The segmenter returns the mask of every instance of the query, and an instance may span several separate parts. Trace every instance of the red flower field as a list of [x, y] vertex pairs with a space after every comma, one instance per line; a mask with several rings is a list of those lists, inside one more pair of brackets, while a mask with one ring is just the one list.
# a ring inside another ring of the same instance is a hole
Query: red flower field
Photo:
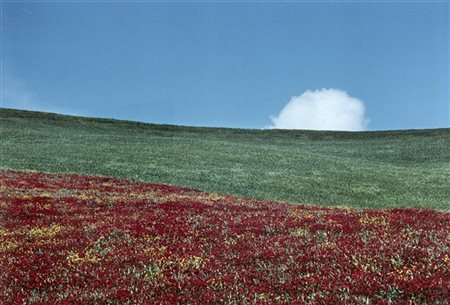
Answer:
[[155, 184], [132, 182], [126, 179], [2, 171], [0, 175], [0, 304], [450, 304], [450, 213], [413, 209], [381, 210], [362, 210], [298, 205], [219, 196], [194, 190]]

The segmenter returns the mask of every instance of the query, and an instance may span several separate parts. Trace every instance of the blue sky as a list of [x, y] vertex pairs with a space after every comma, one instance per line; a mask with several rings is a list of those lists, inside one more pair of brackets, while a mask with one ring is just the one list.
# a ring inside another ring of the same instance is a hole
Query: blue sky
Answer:
[[[282, 111], [303, 111], [310, 100], [325, 94], [309, 95], [305, 92], [319, 92], [323, 88], [332, 88], [342, 96], [359, 100], [364, 106], [365, 129], [372, 130], [449, 127], [449, 70], [449, 2], [283, 2], [224, 2], [173, 2], [169, 3], [147, 2], [27, 2], [3, 1], [2, 6], [2, 107], [27, 109], [170, 124], [254, 128], [268, 127], [283, 116]], [[284, 115], [295, 121], [298, 117], [292, 112]], [[289, 102], [299, 107], [286, 107]]]

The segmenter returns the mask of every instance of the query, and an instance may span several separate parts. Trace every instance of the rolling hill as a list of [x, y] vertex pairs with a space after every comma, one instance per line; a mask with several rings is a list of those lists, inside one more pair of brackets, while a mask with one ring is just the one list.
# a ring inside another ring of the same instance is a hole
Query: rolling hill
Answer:
[[120, 177], [197, 188], [210, 192], [281, 201], [328, 206], [342, 205], [363, 208], [391, 208], [408, 207], [450, 210], [450, 129], [361, 132], [258, 130], [219, 128], [207, 128], [149, 124], [108, 119], [88, 118], [1, 108], [0, 113], [0, 169], [29, 170], [58, 173], [76, 173]]

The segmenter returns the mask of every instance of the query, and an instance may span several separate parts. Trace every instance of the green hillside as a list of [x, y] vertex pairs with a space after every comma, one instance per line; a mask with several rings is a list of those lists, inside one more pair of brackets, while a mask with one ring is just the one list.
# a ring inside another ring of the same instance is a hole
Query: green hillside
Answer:
[[336, 132], [228, 129], [222, 128], [202, 128], [147, 124], [125, 121], [86, 118], [7, 109], [0, 109], [0, 168], [9, 169], [67, 173], [81, 173], [121, 177], [193, 187], [216, 193], [227, 193], [257, 198], [326, 205], [345, 205], [355, 207], [385, 208], [398, 207], [414, 207], [450, 210], [450, 129], [367, 132]]

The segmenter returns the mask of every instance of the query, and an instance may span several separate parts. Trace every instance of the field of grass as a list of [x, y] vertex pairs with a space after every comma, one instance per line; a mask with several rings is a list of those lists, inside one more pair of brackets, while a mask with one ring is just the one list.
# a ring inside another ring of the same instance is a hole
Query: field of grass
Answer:
[[94, 119], [7, 109], [0, 109], [0, 169], [29, 170], [62, 173], [76, 173], [122, 177], [138, 180], [173, 184], [179, 186], [199, 188], [209, 192], [299, 203], [312, 203], [327, 206], [344, 205], [352, 207], [385, 208], [410, 207], [450, 210], [450, 129], [367, 132], [329, 132], [307, 131], [256, 130], [213, 128], [201, 128], [146, 124], [133, 122], [103, 119]]

